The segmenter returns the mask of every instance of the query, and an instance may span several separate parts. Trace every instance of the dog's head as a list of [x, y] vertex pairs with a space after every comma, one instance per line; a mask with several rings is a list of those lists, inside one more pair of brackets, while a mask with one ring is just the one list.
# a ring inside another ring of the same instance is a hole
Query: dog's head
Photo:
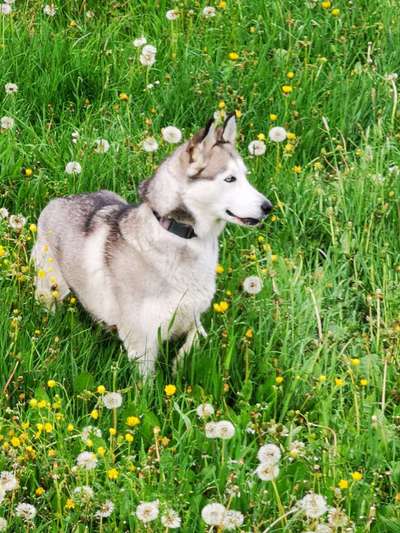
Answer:
[[207, 126], [195, 135], [187, 144], [186, 151], [188, 157], [187, 172], [189, 183], [184, 192], [184, 204], [195, 213], [205, 210], [217, 219], [233, 222], [242, 225], [256, 225], [269, 213], [272, 207], [271, 202], [251, 185], [247, 178], [247, 170], [243, 160], [235, 148], [236, 134], [236, 124], [235, 115], [231, 115], [226, 120], [222, 127], [217, 127], [214, 121], [210, 121]]
[[197, 223], [205, 226], [220, 221], [231, 222], [242, 225], [256, 225], [266, 217], [272, 208], [271, 202], [251, 185], [247, 179], [247, 170], [243, 160], [235, 148], [236, 134], [236, 121], [234, 115], [230, 115], [219, 128], [213, 119], [186, 143], [178, 148], [160, 167], [154, 177], [148, 182], [144, 182], [140, 190], [141, 196], [145, 198], [163, 214], [177, 207], [182, 207], [188, 210]]

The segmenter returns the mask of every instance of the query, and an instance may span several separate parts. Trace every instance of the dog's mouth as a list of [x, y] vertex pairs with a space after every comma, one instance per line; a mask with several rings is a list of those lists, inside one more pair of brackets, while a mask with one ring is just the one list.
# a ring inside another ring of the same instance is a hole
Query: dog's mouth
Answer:
[[228, 209], [226, 209], [226, 213], [231, 217], [240, 223], [244, 225], [254, 226], [255, 225], [259, 224], [262, 220], [254, 218], [248, 217], [244, 218], [240, 217], [237, 216]]

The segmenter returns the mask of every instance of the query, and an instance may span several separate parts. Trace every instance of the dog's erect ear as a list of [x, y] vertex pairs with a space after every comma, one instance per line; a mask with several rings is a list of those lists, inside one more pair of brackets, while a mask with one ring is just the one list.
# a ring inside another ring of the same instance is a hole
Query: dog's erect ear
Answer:
[[192, 137], [188, 144], [187, 149], [189, 156], [189, 161], [190, 165], [189, 174], [196, 174], [198, 170], [202, 167], [208, 152], [217, 142], [217, 131], [216, 124], [214, 119], [210, 119], [205, 128], [203, 128]]
[[237, 127], [236, 126], [236, 117], [235, 113], [231, 113], [226, 119], [223, 126], [222, 133], [222, 137], [223, 141], [231, 143], [233, 145], [235, 144]]

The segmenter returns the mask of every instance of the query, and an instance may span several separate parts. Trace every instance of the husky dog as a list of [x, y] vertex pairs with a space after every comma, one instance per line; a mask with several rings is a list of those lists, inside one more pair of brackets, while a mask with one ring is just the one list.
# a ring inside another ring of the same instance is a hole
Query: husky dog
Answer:
[[235, 116], [231, 114], [221, 128], [211, 121], [191, 139], [180, 146], [160, 166], [154, 176], [141, 184], [139, 190], [142, 203], [132, 206], [115, 193], [106, 190], [54, 199], [43, 209], [38, 222], [38, 236], [32, 255], [38, 273], [35, 280], [37, 297], [51, 308], [57, 300], [61, 301], [72, 290], [85, 308], [97, 321], [116, 327], [130, 360], [137, 360], [142, 376], [150, 376], [154, 371], [159, 341], [186, 335], [186, 339], [178, 355], [175, 365], [204, 331], [199, 316], [209, 308], [215, 291], [216, 268], [218, 256], [218, 237], [228, 221], [247, 227], [259, 224], [272, 208], [272, 204], [247, 181], [245, 164], [235, 148], [236, 127]]

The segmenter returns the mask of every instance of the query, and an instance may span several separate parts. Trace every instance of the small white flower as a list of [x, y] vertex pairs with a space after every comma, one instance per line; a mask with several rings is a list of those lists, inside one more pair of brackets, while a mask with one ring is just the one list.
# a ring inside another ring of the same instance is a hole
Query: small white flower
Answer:
[[175, 144], [180, 142], [182, 138], [182, 132], [177, 128], [173, 126], [167, 126], [167, 127], [161, 129], [162, 136], [165, 141], [172, 144]]
[[218, 427], [216, 422], [210, 422], [205, 425], [205, 434], [207, 438], [218, 438]]
[[261, 279], [257, 276], [248, 276], [243, 282], [243, 288], [245, 292], [252, 295], [257, 294], [261, 291], [263, 287], [263, 283]]
[[276, 464], [266, 463], [262, 463], [256, 468], [256, 473], [259, 478], [264, 481], [269, 481], [273, 480], [277, 478], [279, 474], [279, 466]]
[[57, 10], [54, 4], [46, 4], [43, 9], [43, 13], [48, 16], [53, 17], [56, 15]]
[[85, 426], [82, 430], [81, 434], [81, 438], [84, 443], [92, 436], [98, 437], [101, 438], [102, 434], [101, 430], [90, 425], [89, 426]]
[[266, 146], [264, 142], [259, 140], [254, 140], [253, 142], [252, 140], [248, 146], [248, 149], [250, 154], [255, 156], [259, 156], [263, 155], [266, 151]]
[[109, 392], [102, 397], [102, 399], [104, 406], [108, 409], [112, 409], [119, 408], [122, 404], [122, 396], [120, 393], [114, 392]]
[[106, 153], [110, 149], [110, 145], [108, 141], [105, 139], [99, 139], [95, 141], [96, 146], [95, 149], [96, 154], [97, 153]]
[[289, 451], [290, 455], [294, 458], [304, 455], [305, 449], [305, 444], [304, 442], [295, 440], [296, 441], [291, 442], [289, 446]]
[[286, 130], [282, 127], [278, 126], [271, 128], [268, 135], [269, 135], [270, 140], [274, 142], [282, 142], [287, 138], [287, 134]]
[[278, 463], [281, 457], [281, 450], [277, 445], [273, 444], [266, 444], [259, 449], [257, 455], [258, 460], [262, 463], [267, 464], [273, 465]]
[[229, 439], [233, 437], [235, 433], [235, 428], [233, 424], [229, 421], [227, 421], [223, 420], [216, 423], [217, 427], [217, 436], [222, 439]]
[[32, 521], [35, 517], [37, 513], [37, 511], [36, 507], [30, 504], [26, 503], [21, 503], [16, 506], [16, 510], [15, 511], [17, 516], [21, 518], [25, 521], [27, 522]]
[[0, 473], [0, 486], [5, 492], [15, 490], [18, 486], [18, 482], [15, 476], [12, 472], [4, 471]]
[[92, 452], [85, 451], [80, 453], [77, 457], [76, 461], [78, 466], [85, 468], [86, 470], [90, 470], [96, 468], [97, 463], [97, 459], [95, 454]]
[[223, 519], [221, 525], [222, 526], [224, 530], [231, 530], [239, 527], [243, 524], [244, 518], [243, 514], [241, 512], [233, 510], [226, 510], [224, 514]]
[[175, 10], [173, 9], [166, 12], [166, 18], [171, 21], [172, 21], [176, 20], [179, 16], [179, 13]]
[[216, 15], [216, 11], [215, 7], [209, 6], [207, 6], [203, 8], [202, 15], [206, 18], [214, 17]]
[[0, 208], [0, 219], [6, 219], [8, 218], [9, 214], [8, 210], [4, 207], [2, 208]]
[[78, 131], [73, 131], [71, 135], [71, 139], [74, 144], [76, 144], [80, 137], [80, 135]]
[[173, 529], [179, 528], [181, 525], [181, 519], [179, 515], [175, 510], [169, 509], [161, 516], [161, 521], [162, 525], [168, 528]]
[[24, 227], [26, 223], [26, 219], [23, 215], [19, 214], [17, 215], [11, 215], [9, 218], [8, 222], [11, 228], [16, 230], [19, 231]]
[[0, 12], [5, 15], [9, 15], [12, 11], [12, 6], [6, 3], [5, 3], [0, 5]]
[[196, 410], [197, 415], [201, 418], [207, 418], [213, 415], [214, 413], [214, 407], [209, 403], [205, 403], [199, 405]]
[[0, 531], [5, 531], [7, 528], [7, 520], [4, 518], [0, 517]]
[[14, 83], [8, 83], [6, 84], [5, 85], [5, 90], [6, 94], [13, 94], [17, 93], [18, 89], [18, 85]]
[[93, 498], [94, 496], [94, 492], [92, 488], [88, 485], [82, 485], [84, 486], [79, 486], [74, 489], [73, 492], [74, 495], [82, 499], [89, 500]]
[[149, 137], [143, 140], [141, 145], [143, 150], [147, 152], [155, 152], [158, 148], [158, 143], [155, 138], [151, 137]]
[[217, 503], [209, 503], [202, 509], [201, 514], [203, 521], [207, 524], [213, 526], [221, 526], [226, 511], [225, 507], [221, 504]]
[[13, 128], [15, 123], [14, 119], [12, 117], [4, 116], [0, 118], [0, 128], [5, 130]]
[[75, 161], [70, 161], [72, 162], [68, 162], [65, 168], [65, 172], [68, 174], [80, 174], [82, 169], [80, 164], [79, 163]]
[[144, 46], [147, 42], [147, 39], [143, 36], [140, 37], [135, 39], [134, 39], [133, 43], [132, 43], [134, 47], [140, 47]]
[[100, 508], [95, 514], [96, 518], [105, 518], [109, 517], [112, 513], [114, 509], [114, 505], [112, 501], [108, 500], [106, 500], [100, 507]]
[[324, 496], [316, 494], [312, 492], [302, 498], [298, 503], [298, 505], [303, 511], [308, 518], [318, 518], [327, 512], [328, 508], [326, 500]]
[[136, 515], [138, 519], [144, 523], [148, 523], [158, 518], [159, 512], [159, 500], [155, 500], [151, 502], [144, 502], [138, 505], [136, 509]]

